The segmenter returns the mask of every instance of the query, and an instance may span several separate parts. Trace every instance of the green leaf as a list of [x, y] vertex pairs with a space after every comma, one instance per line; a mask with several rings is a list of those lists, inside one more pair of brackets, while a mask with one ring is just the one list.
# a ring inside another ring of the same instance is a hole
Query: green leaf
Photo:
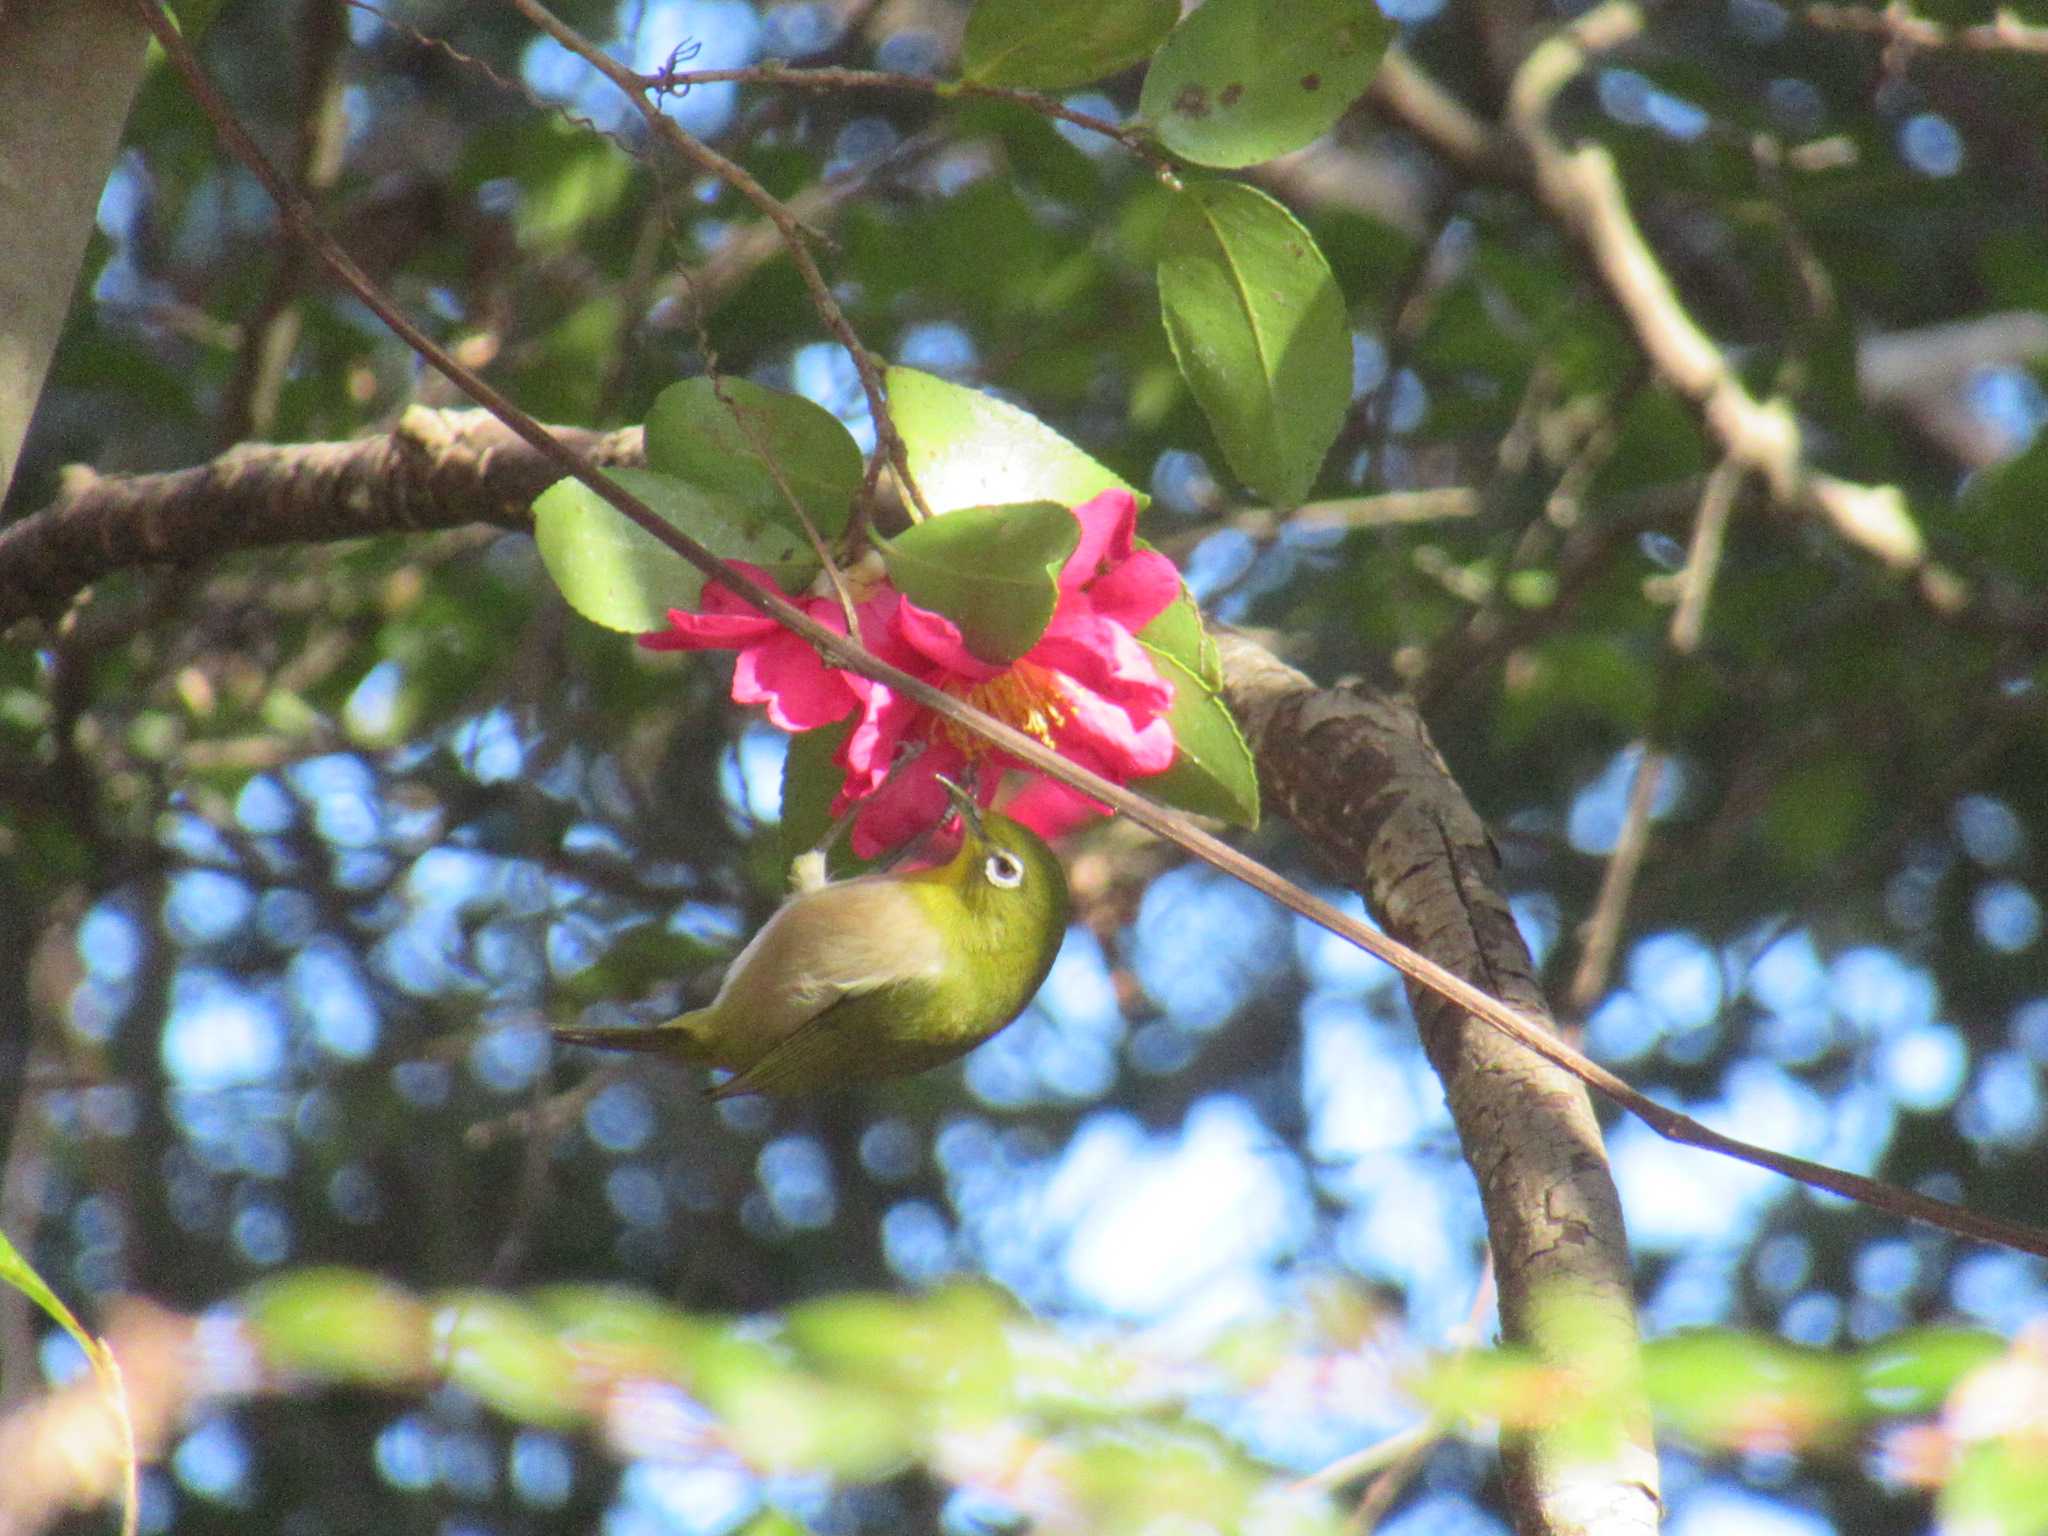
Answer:
[[1933, 1412], [1964, 1376], [1998, 1359], [2006, 1350], [2006, 1342], [1991, 1332], [1947, 1327], [1922, 1327], [1881, 1339], [1864, 1350], [1858, 1362], [1858, 1385], [1872, 1407], [1894, 1416]]
[[[1211, 691], [1219, 689], [1223, 681], [1220, 658], [1214, 640], [1208, 633], [1193, 598], [1183, 586], [1179, 596], [1138, 632], [1137, 638], [1150, 648], [1169, 657], [1191, 672]], [[1149, 548], [1145, 541], [1138, 540], [1139, 548]]]
[[4, 1234], [0, 1232], [0, 1279], [22, 1293], [68, 1333], [90, 1359], [99, 1347], [97, 1339], [87, 1332], [67, 1306], [52, 1290]]
[[1179, 0], [980, 0], [968, 20], [963, 47], [963, 74], [968, 80], [990, 84], [1056, 89], [1093, 82], [1148, 57], [1172, 29], [1179, 15]]
[[104, 1342], [88, 1332], [4, 1233], [0, 1233], [0, 1279], [22, 1293], [64, 1330], [82, 1350], [93, 1371], [119, 1437], [123, 1481], [122, 1536], [133, 1536], [139, 1521], [139, 1461], [128, 1398], [118, 1362]]
[[905, 445], [910, 470], [931, 511], [944, 514], [958, 509], [1042, 500], [1073, 507], [1109, 489], [1129, 490], [1143, 507], [1148, 498], [1029, 413], [996, 398], [913, 369], [892, 366], [886, 376], [891, 416]]
[[[806, 1360], [842, 1380], [885, 1392], [947, 1398], [995, 1415], [1014, 1405], [1017, 1385], [1009, 1328], [1016, 1320], [1016, 1308], [1004, 1295], [975, 1284], [955, 1284], [916, 1299], [872, 1293], [843, 1293], [814, 1299], [791, 1308], [784, 1318], [784, 1335]], [[1046, 1362], [1034, 1351], [1034, 1376]]]
[[[604, 628], [642, 634], [664, 628], [668, 608], [694, 608], [705, 580], [701, 573], [578, 481], [566, 478], [549, 487], [534, 503], [536, 546], [547, 572], [576, 611]], [[745, 560], [764, 567], [787, 590], [799, 589], [820, 567], [805, 537], [781, 522], [760, 518], [742, 524], [699, 489], [656, 471], [614, 468], [607, 473], [673, 526], [724, 558]]]
[[1190, 185], [1174, 211], [1158, 268], [1161, 307], [1174, 355], [1235, 473], [1277, 508], [1292, 508], [1304, 499], [1345, 416], [1353, 368], [1344, 301], [1323, 257], [1308, 232], [1276, 201], [1238, 182], [1209, 182]]
[[908, 527], [883, 547], [883, 556], [893, 583], [904, 596], [955, 621], [970, 652], [992, 665], [1003, 665], [1025, 655], [1043, 634], [1057, 604], [1059, 572], [1080, 541], [1080, 524], [1067, 507], [1056, 501], [1033, 501], [1010, 505], [962, 508]]
[[1158, 800], [1198, 814], [1214, 816], [1248, 828], [1256, 828], [1261, 814], [1255, 762], [1234, 718], [1219, 696], [1194, 672], [1170, 654], [1146, 646], [1160, 672], [1175, 686], [1175, 700], [1168, 717], [1179, 750], [1174, 763], [1163, 773], [1134, 781], [1134, 787]]
[[433, 1342], [428, 1308], [413, 1296], [366, 1272], [342, 1268], [324, 1267], [294, 1272], [250, 1289], [242, 1307], [267, 1365], [282, 1372], [308, 1375], [320, 1380], [393, 1389], [423, 1380], [430, 1370]]
[[1948, 1481], [1937, 1496], [1938, 1530], [1985, 1532], [1989, 1536], [2041, 1536], [2048, 1531], [2048, 1463], [2043, 1463], [2036, 1438], [2015, 1429], [1997, 1438], [1963, 1442]]
[[780, 823], [778, 829], [780, 853], [785, 865], [816, 846], [832, 824], [831, 807], [844, 782], [844, 770], [831, 761], [853, 729], [854, 716], [844, 720], [799, 733], [790, 738], [783, 768]]
[[1796, 1427], [1813, 1439], [1838, 1434], [1855, 1423], [1863, 1410], [1857, 1399], [1854, 1364], [1850, 1359], [1792, 1346], [1770, 1337], [1715, 1328], [1656, 1340], [1644, 1348], [1644, 1385], [1653, 1404], [1681, 1435], [1705, 1446], [1740, 1445], [1751, 1441], [1761, 1425]]
[[1298, 149], [1327, 131], [1369, 85], [1395, 29], [1370, 0], [1206, 0], [1170, 34], [1148, 72], [1140, 98], [1140, 114], [1154, 124], [1166, 146], [1196, 164], [1222, 168], [1244, 167]]
[[861, 451], [843, 425], [828, 411], [801, 396], [770, 390], [741, 378], [708, 379], [700, 376], [670, 386], [657, 397], [645, 424], [647, 464], [698, 488], [714, 501], [734, 504], [748, 522], [765, 517], [803, 529], [767, 465], [772, 462], [818, 533], [829, 540], [844, 529], [863, 476]]
[[435, 1362], [452, 1382], [514, 1421], [548, 1427], [567, 1428], [581, 1421], [588, 1405], [588, 1383], [573, 1352], [528, 1309], [494, 1293], [473, 1290], [453, 1293], [436, 1309], [431, 1323], [439, 1346]]

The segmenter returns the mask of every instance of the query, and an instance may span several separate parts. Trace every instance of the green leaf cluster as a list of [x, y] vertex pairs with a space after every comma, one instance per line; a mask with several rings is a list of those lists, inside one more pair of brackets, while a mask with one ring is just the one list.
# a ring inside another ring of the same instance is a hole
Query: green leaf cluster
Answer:
[[[933, 515], [877, 543], [891, 582], [906, 598], [955, 621], [970, 652], [995, 667], [1016, 662], [1039, 642], [1058, 605], [1060, 576], [1081, 535], [1071, 508], [1113, 488], [1139, 494], [1081, 450], [1017, 407], [916, 370], [898, 367], [887, 373], [893, 416], [916, 488]], [[838, 420], [809, 401], [738, 379], [697, 379], [674, 384], [658, 397], [645, 426], [648, 467], [611, 473], [663, 520], [717, 555], [762, 566], [785, 591], [798, 591], [822, 569], [818, 551], [845, 534], [863, 473], [859, 452]], [[696, 607], [704, 577], [577, 479], [563, 479], [535, 502], [535, 541], [544, 567], [574, 609], [597, 624], [629, 634], [658, 631], [669, 610]], [[1139, 637], [1177, 692], [1171, 720], [1181, 755], [1145, 787], [1171, 804], [1252, 826], [1258, 821], [1256, 772], [1241, 734], [1220, 697], [1220, 669], [1196, 608], [1185, 593]], [[785, 771], [785, 845], [798, 852], [823, 833], [842, 775], [832, 762], [845, 729], [809, 732], [792, 745]]]

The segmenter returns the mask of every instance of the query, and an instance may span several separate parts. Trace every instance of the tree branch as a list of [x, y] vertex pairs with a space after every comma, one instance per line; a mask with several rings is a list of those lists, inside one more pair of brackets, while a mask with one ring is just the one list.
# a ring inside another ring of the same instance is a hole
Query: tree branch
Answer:
[[1924, 543], [1897, 486], [1860, 484], [1815, 471], [1808, 463], [1803, 432], [1787, 401], [1760, 401], [1749, 392], [1724, 353], [1693, 320], [1634, 219], [1613, 155], [1597, 141], [1568, 146], [1553, 132], [1548, 117], [1559, 92], [1596, 56], [1639, 35], [1644, 18], [1637, 0], [1607, 0], [1532, 49], [1510, 88], [1505, 124], [1528, 157], [1533, 189], [1552, 214], [1583, 247], [1606, 291], [1629, 322], [1649, 361], [1664, 382], [1694, 406], [1728, 458], [1761, 476], [1777, 504], [1817, 516], [1847, 540], [1894, 569], [1915, 570], [1925, 565]]
[[1815, 470], [1807, 461], [1805, 436], [1787, 401], [1753, 397], [1720, 347], [1694, 321], [1634, 218], [1612, 153], [1593, 140], [1567, 146], [1549, 124], [1555, 100], [1593, 57], [1639, 36], [1645, 21], [1638, 0], [1606, 0], [1535, 46], [1513, 78], [1500, 132], [1472, 114], [1403, 55], [1391, 50], [1370, 93], [1373, 104], [1473, 177], [1529, 190], [1584, 251], [1599, 282], [1623, 316], [1657, 375], [1696, 410], [1724, 456], [1760, 477], [1777, 506], [1819, 518], [1844, 539], [1893, 569], [1920, 573], [1925, 596], [1945, 613], [1959, 605], [1955, 577], [1927, 562], [1922, 537], [1897, 486], [1857, 483]]
[[[815, 645], [826, 663], [873, 677], [956, 725], [982, 735], [1031, 768], [1073, 786], [1359, 947], [1594, 1087], [1669, 1139], [1719, 1152], [1946, 1230], [2036, 1254], [2048, 1254], [2048, 1233], [1722, 1135], [1636, 1092], [1623, 1080], [1561, 1042], [1540, 1022], [1404, 944], [1395, 943], [1173, 812], [1064, 758], [1041, 742], [883, 661], [711, 556], [604, 477], [597, 464], [635, 462], [640, 448], [637, 428], [603, 434], [566, 430], [559, 436], [498, 400], [520, 422], [522, 442], [514, 446], [508, 429], [475, 413], [416, 409], [402, 421], [398, 436], [421, 435], [448, 446], [396, 496], [379, 496], [359, 478], [365, 463], [395, 451], [381, 438], [353, 444], [239, 448], [187, 475], [256, 473], [264, 456], [349, 467], [294, 486], [293, 498], [266, 524], [225, 533], [213, 507], [192, 500], [180, 474], [101, 482], [118, 504], [123, 488], [166, 486], [186, 492], [174, 517], [153, 497], [125, 509], [133, 527], [106, 526], [90, 507], [63, 501], [0, 535], [0, 597], [23, 570], [8, 554], [16, 539], [33, 554], [46, 544], [111, 569], [91, 548], [95, 536], [124, 541], [148, 559], [170, 559], [174, 528], [179, 559], [226, 553], [240, 543], [283, 543], [296, 519], [300, 538], [320, 540], [449, 527], [463, 519], [422, 499], [442, 495], [499, 527], [524, 528], [527, 514], [518, 503], [549, 482], [553, 466], [574, 471], [638, 526]], [[330, 498], [323, 517], [306, 493], [318, 485]], [[1235, 696], [1255, 708], [1249, 683], [1233, 679]], [[594, 444], [601, 459], [578, 458], [573, 444]], [[43, 611], [31, 591], [22, 611]], [[252, 518], [266, 511], [259, 500], [246, 510]], [[408, 473], [401, 457], [392, 472]]]
[[[1589, 1096], [1570, 1072], [1525, 1050], [1434, 991], [1411, 982], [1409, 992], [1426, 1051], [1443, 1084], [1465, 1156], [1478, 1183], [1494, 1253], [1504, 1335], [1571, 1373], [1588, 1368], [1545, 1319], [1563, 1296], [1597, 1319], [1603, 1358], [1617, 1373], [1614, 1394], [1624, 1432], [1601, 1458], [1570, 1454], [1538, 1434], [1508, 1449], [1518, 1531], [1655, 1530], [1658, 1476], [1646, 1402], [1627, 1403], [1621, 1382], [1633, 1379], [1636, 1347], [1630, 1266], [1622, 1215]], [[1324, 690], [1244, 636], [1219, 632], [1228, 701], [1256, 754], [1262, 788], [1344, 881], [1356, 887], [1389, 935], [1428, 954], [1467, 982], [1548, 1024], [1548, 1007], [1509, 907], [1487, 830], [1438, 755], [1420, 715], [1406, 701], [1355, 686]]]
[[2014, 7], [2000, 7], [1988, 23], [1954, 26], [1914, 14], [1903, 5], [1891, 4], [1880, 10], [1861, 5], [1814, 4], [1797, 13], [1806, 24], [1820, 30], [1860, 34], [1880, 39], [1890, 46], [1907, 48], [2048, 54], [2048, 27], [2026, 22]]
[[[53, 618], [81, 589], [117, 571], [135, 566], [194, 564], [233, 550], [489, 523], [514, 530], [531, 527], [531, 499], [561, 475], [560, 468], [487, 413], [414, 407], [386, 435], [332, 443], [239, 446], [200, 466], [170, 473], [113, 478], [76, 465], [66, 470], [57, 501], [0, 531], [0, 631], [32, 614]], [[556, 434], [601, 465], [641, 463], [639, 427], [606, 433], [555, 427]]]

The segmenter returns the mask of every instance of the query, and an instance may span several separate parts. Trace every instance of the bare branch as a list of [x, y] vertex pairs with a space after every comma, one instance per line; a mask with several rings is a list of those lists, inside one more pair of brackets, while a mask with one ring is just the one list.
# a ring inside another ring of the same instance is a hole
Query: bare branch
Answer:
[[1605, 289], [1629, 321], [1652, 366], [1665, 383], [1694, 406], [1729, 458], [1762, 478], [1776, 503], [1817, 516], [1848, 541], [1895, 569], [1914, 570], [1926, 564], [1923, 540], [1896, 486], [1855, 483], [1816, 471], [1807, 463], [1804, 434], [1787, 401], [1760, 401], [1750, 393], [1721, 349], [1693, 320], [1635, 221], [1611, 151], [1592, 140], [1568, 147], [1553, 131], [1548, 116], [1558, 94], [1597, 54], [1634, 38], [1642, 30], [1643, 14], [1635, 0], [1607, 0], [1534, 48], [1512, 83], [1506, 113], [1507, 125], [1529, 158], [1534, 189], [1546, 206], [1585, 249]]
[[[233, 550], [489, 523], [516, 530], [531, 527], [530, 501], [562, 471], [486, 412], [436, 410], [415, 406], [386, 435], [336, 443], [239, 446], [200, 466], [170, 473], [124, 477], [101, 476], [79, 465], [65, 471], [59, 500], [0, 531], [0, 630], [31, 614], [53, 618], [78, 591], [116, 571], [136, 566], [192, 564]], [[640, 429], [604, 433], [557, 427], [556, 433], [596, 463], [615, 465], [640, 462]]]
[[1798, 13], [1804, 22], [1820, 30], [1860, 34], [1877, 38], [1892, 46], [1923, 49], [2048, 54], [2048, 27], [2024, 22], [2013, 8], [1999, 8], [1991, 22], [1964, 26], [1952, 26], [1914, 13], [1906, 5], [1894, 3], [1879, 9], [1853, 5], [1813, 4]]
[[[1358, 687], [1324, 690], [1241, 635], [1220, 633], [1228, 701], [1253, 745], [1264, 789], [1345, 881], [1355, 884], [1390, 937], [1424, 948], [1452, 971], [1550, 1029], [1547, 1004], [1509, 905], [1486, 828], [1449, 773], [1412, 704]], [[1599, 1317], [1625, 1377], [1633, 1375], [1634, 1330], [1631, 1270], [1622, 1215], [1590, 1098], [1571, 1070], [1520, 1048], [1438, 992], [1411, 982], [1410, 997], [1430, 1061], [1443, 1083], [1462, 1147], [1478, 1185], [1494, 1250], [1504, 1335], [1572, 1371], [1584, 1363], [1556, 1355], [1563, 1346], [1543, 1324], [1543, 1310], [1566, 1294]], [[1577, 1462], [1535, 1436], [1508, 1450], [1519, 1530], [1653, 1530], [1658, 1520], [1657, 1471], [1645, 1404], [1605, 1461]], [[1597, 1503], [1601, 1518], [1560, 1524], [1561, 1511], [1583, 1512]]]

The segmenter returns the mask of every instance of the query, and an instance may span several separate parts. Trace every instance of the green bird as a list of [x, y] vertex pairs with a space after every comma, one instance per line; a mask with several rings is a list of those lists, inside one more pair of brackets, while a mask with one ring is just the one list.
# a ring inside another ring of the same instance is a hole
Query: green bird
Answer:
[[662, 1053], [737, 1074], [711, 1090], [714, 1100], [749, 1094], [798, 1094], [843, 1083], [913, 1074], [957, 1058], [1016, 1019], [1044, 981], [1063, 939], [1069, 910], [1068, 886], [1058, 857], [1034, 833], [1006, 816], [982, 812], [969, 793], [941, 778], [963, 822], [962, 844], [949, 862], [912, 872], [865, 875], [792, 895], [734, 959], [712, 1003], [652, 1028], [554, 1029], [556, 1040], [600, 1048]]

